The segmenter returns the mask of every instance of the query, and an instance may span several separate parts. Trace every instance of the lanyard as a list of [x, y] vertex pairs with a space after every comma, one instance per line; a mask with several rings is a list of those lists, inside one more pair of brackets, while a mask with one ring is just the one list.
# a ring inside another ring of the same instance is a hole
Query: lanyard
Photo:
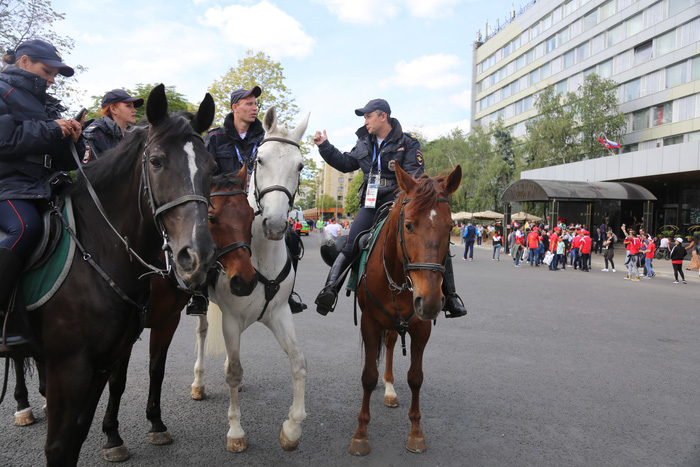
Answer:
[[[373, 145], [373, 151], [372, 166], [373, 166], [376, 159], [377, 163], [377, 169], [378, 173], [381, 173], [381, 151], [378, 157], [377, 153], [377, 149], [376, 145]], [[382, 143], [383, 147], [384, 143]]]
[[[246, 165], [243, 160], [240, 152], [238, 147], [234, 144], [234, 147], [236, 151], [238, 159], [242, 165]], [[255, 154], [257, 145], [257, 143], [255, 143], [251, 154]]]

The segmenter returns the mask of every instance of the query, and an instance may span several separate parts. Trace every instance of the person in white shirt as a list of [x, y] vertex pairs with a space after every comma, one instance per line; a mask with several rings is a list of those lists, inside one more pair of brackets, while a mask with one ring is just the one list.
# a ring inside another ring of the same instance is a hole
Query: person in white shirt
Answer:
[[328, 224], [324, 229], [334, 237], [338, 237], [340, 235], [341, 229], [340, 225], [337, 223], [335, 218], [332, 218]]

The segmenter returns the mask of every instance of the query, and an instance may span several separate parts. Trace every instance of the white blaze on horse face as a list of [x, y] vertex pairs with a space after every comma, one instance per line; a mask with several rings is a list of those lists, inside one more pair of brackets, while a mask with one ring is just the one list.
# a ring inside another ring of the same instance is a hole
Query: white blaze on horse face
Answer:
[[429, 218], [431, 222], [433, 222], [437, 214], [437, 213], [434, 209], [430, 211], [430, 213]]
[[196, 174], [198, 169], [196, 163], [196, 156], [194, 150], [192, 141], [188, 141], [183, 148], [188, 157], [188, 162], [193, 192], [195, 192], [195, 180]]

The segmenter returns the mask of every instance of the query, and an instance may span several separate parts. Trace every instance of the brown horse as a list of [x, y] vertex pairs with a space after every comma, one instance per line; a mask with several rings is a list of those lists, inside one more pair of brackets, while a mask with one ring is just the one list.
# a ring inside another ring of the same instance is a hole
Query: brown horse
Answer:
[[[444, 264], [449, 252], [449, 236], [452, 225], [448, 196], [458, 189], [462, 176], [461, 166], [457, 166], [449, 175], [432, 178], [424, 176], [414, 180], [396, 164], [396, 175], [401, 192], [379, 234], [358, 285], [357, 300], [362, 310], [361, 329], [365, 352], [365, 361], [362, 377], [364, 395], [357, 428], [349, 448], [350, 454], [367, 455], [370, 450], [367, 428], [370, 418], [369, 404], [371, 395], [377, 384], [378, 374], [377, 364], [383, 340], [387, 336], [387, 380], [393, 382], [390, 357], [397, 335], [401, 336], [403, 345], [406, 331], [411, 336], [411, 363], [408, 373], [408, 381], [412, 394], [409, 416], [412, 424], [406, 449], [416, 453], [424, 452], [427, 448], [420, 422], [419, 393], [423, 381], [422, 362], [423, 353], [431, 333], [432, 320], [436, 319], [443, 307], [445, 299], [441, 287]], [[395, 401], [388, 401], [390, 405], [396, 406]]]

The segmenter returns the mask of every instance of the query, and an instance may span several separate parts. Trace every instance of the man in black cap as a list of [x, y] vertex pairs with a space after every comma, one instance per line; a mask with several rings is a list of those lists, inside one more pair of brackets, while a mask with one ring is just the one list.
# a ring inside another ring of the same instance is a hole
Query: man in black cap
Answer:
[[[209, 131], [205, 138], [205, 145], [217, 162], [219, 173], [238, 173], [243, 166], [247, 167], [249, 180], [253, 167], [257, 148], [264, 137], [264, 130], [261, 122], [257, 117], [258, 113], [257, 98], [261, 95], [262, 89], [258, 86], [254, 86], [248, 90], [242, 88], [231, 92], [231, 113], [226, 115], [223, 127], [218, 127]], [[205, 287], [200, 294], [195, 292], [185, 312], [190, 315], [205, 315], [208, 307], [208, 300]], [[288, 232], [286, 239], [292, 259], [292, 265], [296, 273], [301, 251], [300, 238], [294, 233]], [[298, 313], [307, 308], [306, 304], [294, 297], [297, 293], [291, 292], [288, 301], [292, 313]]]
[[[415, 136], [403, 132], [399, 121], [390, 117], [391, 110], [387, 101], [383, 99], [372, 99], [362, 108], [355, 110], [355, 114], [364, 118], [364, 126], [357, 130], [358, 141], [350, 152], [342, 153], [327, 141], [326, 131], [317, 131], [313, 139], [323, 159], [334, 168], [345, 173], [360, 169], [364, 172], [364, 181], [358, 193], [361, 207], [352, 224], [346, 245], [332, 266], [323, 289], [316, 298], [317, 312], [325, 316], [334, 309], [342, 282], [343, 272], [352, 261], [351, 255], [354, 242], [359, 233], [372, 227], [376, 208], [395, 199], [398, 188], [395, 172], [396, 163], [409, 174], [416, 177], [424, 173], [424, 162], [419, 143]], [[451, 261], [448, 254], [443, 283], [443, 290], [446, 297], [445, 309], [447, 318], [460, 317], [468, 313], [456, 292]]]
[[106, 151], [114, 147], [123, 139], [126, 129], [135, 122], [136, 109], [144, 105], [144, 99], [132, 97], [122, 89], [113, 89], [105, 94], [102, 99], [101, 110], [102, 117], [85, 123], [86, 128], [83, 134], [86, 141], [86, 150], [83, 160], [83, 164], [96, 159]]

